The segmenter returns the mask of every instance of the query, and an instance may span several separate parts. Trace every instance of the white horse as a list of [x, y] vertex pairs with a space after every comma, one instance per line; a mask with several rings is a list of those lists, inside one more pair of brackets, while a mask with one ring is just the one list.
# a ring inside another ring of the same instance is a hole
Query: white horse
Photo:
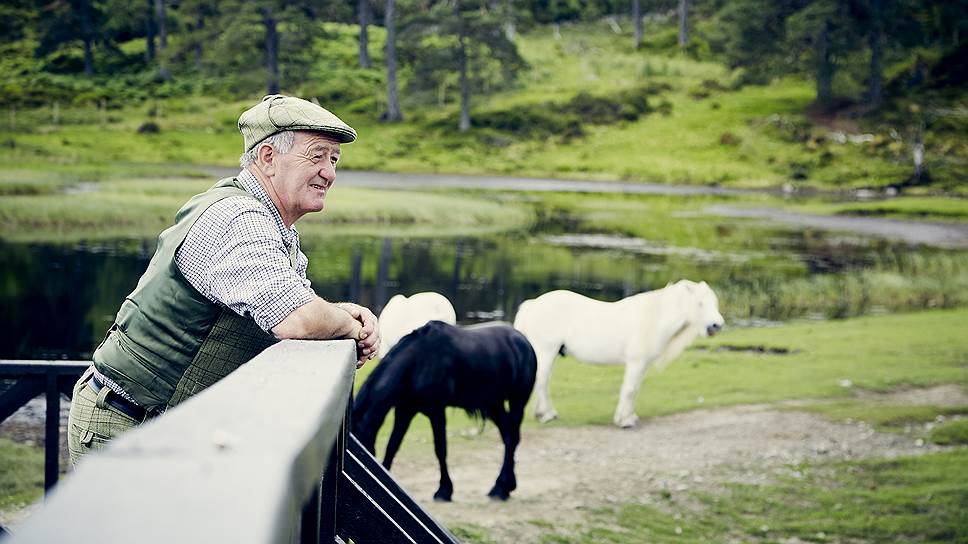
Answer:
[[553, 291], [522, 303], [518, 310], [514, 324], [531, 342], [536, 353], [538, 365], [535, 387], [534, 416], [544, 423], [558, 417], [551, 403], [549, 388], [552, 366], [557, 355], [566, 353], [586, 363], [599, 364], [625, 364], [625, 374], [613, 423], [623, 428], [636, 425], [635, 401], [647, 368], [652, 365], [660, 370], [673, 360], [698, 336], [712, 336], [724, 326], [724, 320], [718, 309], [718, 299], [707, 283], [682, 280], [658, 290], [642, 293], [614, 302], [598, 301], [573, 292], [562, 290]]
[[392, 297], [383, 309], [378, 319], [380, 328], [381, 340], [378, 356], [382, 359], [399, 340], [414, 330], [433, 320], [438, 320], [456, 326], [456, 313], [450, 301], [444, 296], [435, 292], [420, 292], [408, 297], [399, 294]]

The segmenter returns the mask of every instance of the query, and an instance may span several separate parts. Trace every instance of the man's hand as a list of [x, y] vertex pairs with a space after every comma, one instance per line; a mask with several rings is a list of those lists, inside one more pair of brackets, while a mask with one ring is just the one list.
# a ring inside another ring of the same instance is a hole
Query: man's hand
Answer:
[[362, 325], [362, 329], [360, 333], [357, 348], [358, 357], [357, 368], [361, 368], [367, 361], [375, 356], [379, 347], [380, 341], [379, 327], [377, 317], [367, 308], [356, 304], [343, 302], [336, 305], [347, 312]]

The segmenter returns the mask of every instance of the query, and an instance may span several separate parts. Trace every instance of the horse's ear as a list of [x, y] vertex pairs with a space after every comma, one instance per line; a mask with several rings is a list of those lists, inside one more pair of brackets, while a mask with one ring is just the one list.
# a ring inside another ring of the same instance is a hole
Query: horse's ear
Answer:
[[704, 280], [700, 282], [699, 285], [703, 287], [708, 287], [708, 284]]

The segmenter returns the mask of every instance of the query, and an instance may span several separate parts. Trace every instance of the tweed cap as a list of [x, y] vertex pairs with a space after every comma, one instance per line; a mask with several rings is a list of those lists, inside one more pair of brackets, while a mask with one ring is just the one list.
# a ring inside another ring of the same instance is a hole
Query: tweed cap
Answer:
[[318, 105], [300, 98], [281, 95], [268, 95], [258, 104], [242, 113], [237, 124], [243, 136], [246, 153], [264, 139], [283, 130], [305, 130], [321, 132], [343, 143], [353, 142], [357, 136], [356, 131], [332, 113]]

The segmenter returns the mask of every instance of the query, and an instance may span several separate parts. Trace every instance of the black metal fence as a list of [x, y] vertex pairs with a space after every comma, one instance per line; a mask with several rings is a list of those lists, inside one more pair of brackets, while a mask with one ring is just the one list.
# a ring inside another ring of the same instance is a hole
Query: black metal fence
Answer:
[[28, 402], [41, 394], [46, 394], [45, 441], [45, 464], [44, 485], [46, 491], [57, 483], [59, 475], [59, 465], [60, 437], [59, 426], [62, 395], [70, 399], [73, 386], [84, 370], [90, 365], [90, 361], [46, 361], [0, 360], [0, 380], [14, 381], [0, 395], [0, 424]]

